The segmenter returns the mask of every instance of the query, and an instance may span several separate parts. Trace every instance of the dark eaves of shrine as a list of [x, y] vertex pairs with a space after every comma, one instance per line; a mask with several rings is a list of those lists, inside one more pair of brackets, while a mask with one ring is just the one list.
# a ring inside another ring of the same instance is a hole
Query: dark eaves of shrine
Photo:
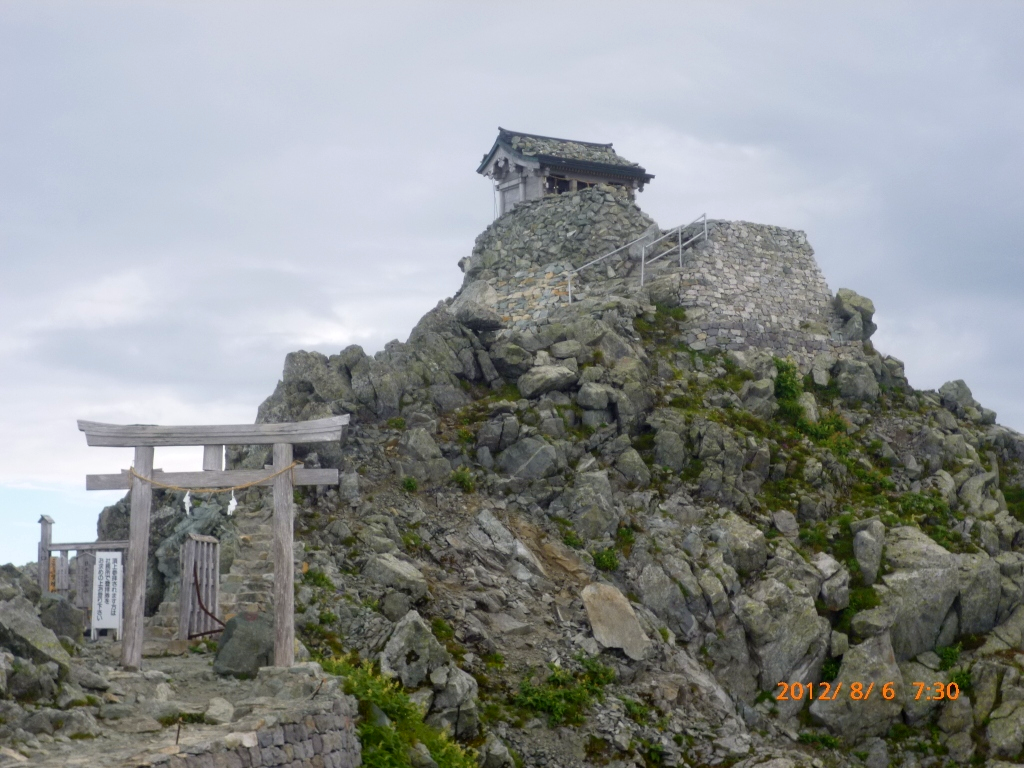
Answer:
[[576, 159], [570, 159], [547, 154], [525, 155], [512, 147], [511, 139], [514, 135], [542, 140], [584, 145], [612, 149], [612, 143], [599, 143], [557, 138], [512, 131], [499, 127], [499, 134], [493, 146], [483, 157], [477, 172], [482, 173], [498, 149], [503, 148], [509, 153], [539, 161], [553, 169], [568, 171], [590, 172], [627, 179], [640, 179], [642, 184], [649, 183], [655, 176], [639, 165], [603, 163]]

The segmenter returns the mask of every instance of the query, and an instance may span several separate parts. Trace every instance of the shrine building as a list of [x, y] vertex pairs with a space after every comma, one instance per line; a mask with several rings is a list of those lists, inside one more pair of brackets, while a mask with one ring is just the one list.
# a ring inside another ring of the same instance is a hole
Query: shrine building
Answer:
[[654, 178], [646, 169], [619, 156], [612, 145], [548, 137], [511, 131], [499, 127], [499, 134], [491, 149], [484, 156], [477, 172], [494, 180], [496, 187], [498, 216], [509, 211], [521, 202], [538, 199], [548, 195], [572, 192], [602, 183], [625, 187], [633, 191], [642, 191], [645, 184]]

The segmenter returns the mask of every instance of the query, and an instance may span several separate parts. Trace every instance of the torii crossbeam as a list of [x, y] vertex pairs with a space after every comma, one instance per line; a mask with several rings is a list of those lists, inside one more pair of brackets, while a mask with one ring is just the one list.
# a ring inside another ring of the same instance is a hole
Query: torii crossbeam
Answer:
[[[242, 486], [273, 486], [274, 508], [273, 534], [275, 634], [275, 666], [292, 666], [294, 659], [293, 485], [338, 485], [338, 469], [304, 469], [293, 463], [293, 444], [341, 440], [350, 418], [348, 414], [313, 421], [269, 424], [202, 426], [115, 425], [78, 420], [89, 446], [133, 447], [135, 451], [134, 468], [110, 475], [87, 475], [86, 490], [131, 489], [131, 513], [125, 578], [124, 635], [120, 662], [125, 669], [137, 670], [141, 667], [146, 574], [153, 487], [233, 489]], [[155, 446], [193, 446], [204, 445], [203, 471], [174, 473], [152, 468]], [[273, 445], [273, 465], [264, 470], [224, 470], [225, 445]]]

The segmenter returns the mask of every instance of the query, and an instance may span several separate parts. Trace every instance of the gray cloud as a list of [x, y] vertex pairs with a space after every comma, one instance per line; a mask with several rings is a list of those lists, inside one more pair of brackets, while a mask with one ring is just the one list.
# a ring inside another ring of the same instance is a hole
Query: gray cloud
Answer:
[[331, 353], [352, 342], [374, 351], [393, 338], [405, 338], [418, 317], [461, 284], [457, 263], [492, 217], [491, 188], [473, 172], [498, 126], [607, 142], [658, 175], [640, 202], [665, 227], [702, 213], [806, 229], [831, 287], [850, 286], [874, 299], [878, 307], [880, 348], [906, 360], [912, 383], [923, 388], [962, 376], [1005, 423], [1024, 429], [1020, 392], [1024, 339], [1021, 313], [1024, 151], [1018, 133], [1024, 117], [1024, 9], [1017, 3], [685, 3], [522, 3], [508, 7], [471, 4], [84, 3], [56, 5], [6, 3], [0, 22], [0, 359], [0, 395], [7, 403], [0, 430], [61, 461], [29, 461], [15, 439], [5, 441], [0, 481], [78, 485], [90, 458], [72, 424], [77, 417], [132, 421], [248, 420], [279, 377], [284, 353], [302, 347]]

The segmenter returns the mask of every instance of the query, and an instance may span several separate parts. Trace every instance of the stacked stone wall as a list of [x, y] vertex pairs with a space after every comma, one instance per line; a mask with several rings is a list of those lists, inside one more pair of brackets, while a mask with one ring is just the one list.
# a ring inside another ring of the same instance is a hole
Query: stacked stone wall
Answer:
[[773, 226], [738, 222], [711, 222], [708, 242], [687, 252], [682, 269], [678, 271], [679, 303], [687, 309], [689, 324], [686, 340], [694, 349], [729, 349], [764, 348], [790, 355], [805, 365], [821, 353], [861, 347], [860, 342], [845, 341], [841, 334], [842, 323], [833, 309], [833, 296], [817, 264], [805, 233]]
[[579, 267], [591, 260], [639, 237], [657, 225], [637, 206], [629, 190], [608, 185], [600, 185], [577, 192], [555, 195], [523, 203], [494, 221], [477, 239], [471, 256], [460, 263], [466, 274], [466, 284], [479, 279], [489, 280], [498, 277], [499, 271], [515, 272], [557, 262]]
[[355, 701], [352, 697], [345, 696], [321, 703], [312, 702], [303, 709], [283, 713], [277, 720], [252, 731], [231, 734], [228, 738], [184, 747], [179, 754], [158, 754], [135, 764], [141, 766], [160, 766], [164, 768], [259, 768], [277, 766], [292, 768], [355, 768], [361, 764], [361, 747], [354, 727]]

